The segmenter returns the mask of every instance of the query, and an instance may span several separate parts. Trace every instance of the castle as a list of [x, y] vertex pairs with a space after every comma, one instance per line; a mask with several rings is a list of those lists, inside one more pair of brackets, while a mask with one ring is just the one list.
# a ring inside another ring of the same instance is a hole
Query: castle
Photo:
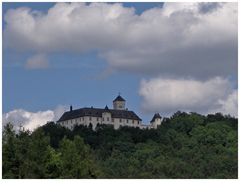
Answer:
[[113, 109], [109, 109], [107, 106], [103, 109], [99, 108], [87, 107], [74, 110], [73, 110], [71, 105], [70, 107], [70, 111], [65, 112], [57, 122], [60, 125], [70, 129], [73, 129], [75, 125], [83, 125], [88, 126], [91, 124], [94, 131], [98, 124], [102, 124], [111, 125], [116, 129], [117, 129], [122, 126], [137, 127], [141, 129], [151, 128], [155, 129], [161, 124], [162, 120], [161, 116], [157, 113], [155, 114], [150, 122], [150, 125], [143, 125], [142, 123], [142, 119], [136, 114], [132, 111], [130, 111], [124, 107], [126, 102], [119, 94], [113, 101]]

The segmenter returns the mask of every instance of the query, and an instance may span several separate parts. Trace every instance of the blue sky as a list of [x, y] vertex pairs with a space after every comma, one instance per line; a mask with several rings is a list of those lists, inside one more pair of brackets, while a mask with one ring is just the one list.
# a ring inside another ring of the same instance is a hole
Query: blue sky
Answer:
[[[120, 93], [127, 101], [127, 106], [146, 119], [150, 119], [151, 115], [147, 115], [141, 114], [140, 107], [140, 99], [138, 95], [138, 83], [142, 76], [129, 73], [116, 72], [109, 77], [98, 79], [98, 76], [105, 70], [106, 66], [94, 52], [83, 54], [59, 53], [50, 55], [50, 61], [53, 66], [51, 69], [39, 70], [29, 70], [23, 67], [25, 60], [33, 54], [30, 52], [17, 52], [14, 50], [3, 50], [3, 112], [8, 112], [12, 110], [20, 108], [35, 112], [41, 110], [53, 109], [58, 105], [68, 105], [72, 104], [74, 108], [87, 107], [93, 106], [96, 107], [112, 106], [112, 100]], [[10, 9], [22, 7], [28, 7], [34, 10], [42, 11], [46, 13], [55, 3], [39, 3], [3, 3], [3, 15]], [[123, 3], [124, 6], [129, 7], [134, 7], [137, 14], [141, 14], [143, 11], [153, 7], [160, 7], [163, 3]], [[68, 60], [68, 65], [63, 61]]]
[[[53, 110], [60, 105], [68, 106], [73, 104], [73, 108], [88, 107], [97, 107], [112, 106], [112, 100], [120, 93], [127, 101], [126, 106], [137, 113], [146, 123], [150, 121], [154, 113], [158, 111], [161, 115], [169, 116], [178, 110], [198, 112], [203, 114], [219, 112], [236, 116], [237, 91], [237, 16], [234, 3], [143, 3], [124, 3], [120, 4], [110, 3], [106, 4], [102, 3], [96, 4], [88, 3], [84, 5], [66, 3], [66, 4], [42, 3], [3, 3], [3, 112], [6, 116], [10, 111], [22, 109], [33, 114], [39, 111]], [[29, 7], [29, 11], [22, 7]], [[222, 23], [217, 22], [220, 17]], [[222, 17], [216, 16], [217, 12]]]

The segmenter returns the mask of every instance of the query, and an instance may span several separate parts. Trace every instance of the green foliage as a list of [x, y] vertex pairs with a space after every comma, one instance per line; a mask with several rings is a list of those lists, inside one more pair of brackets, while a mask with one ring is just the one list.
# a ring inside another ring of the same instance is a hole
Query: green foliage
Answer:
[[4, 128], [3, 133], [3, 138], [2, 145], [3, 143], [2, 150], [2, 155], [3, 159], [2, 161], [3, 165], [3, 169], [2, 170], [4, 174], [4, 177], [2, 178], [20, 178], [18, 177], [19, 167], [19, 161], [17, 157], [17, 140], [15, 132], [13, 129], [13, 127], [11, 124], [7, 124]]
[[220, 113], [205, 116], [195, 113], [186, 113], [178, 111], [170, 118], [165, 118], [163, 123], [156, 130], [152, 129], [142, 130], [138, 128], [126, 127], [122, 127], [115, 131], [112, 126], [102, 125], [98, 125], [95, 132], [90, 127], [77, 126], [71, 131], [54, 123], [49, 123], [37, 129], [33, 132], [23, 131], [16, 133], [10, 124], [6, 125], [3, 132], [3, 178], [111, 178], [223, 178], [237, 178], [238, 168], [237, 151], [237, 128], [238, 120], [229, 116], [224, 116]]

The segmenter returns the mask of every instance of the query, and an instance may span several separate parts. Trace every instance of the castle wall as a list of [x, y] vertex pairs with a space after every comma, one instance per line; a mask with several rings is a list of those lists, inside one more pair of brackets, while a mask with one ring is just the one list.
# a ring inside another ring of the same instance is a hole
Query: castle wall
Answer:
[[113, 125], [114, 129], [120, 129], [118, 128], [122, 126], [137, 127], [142, 128], [141, 125], [141, 121], [137, 120], [128, 119], [116, 118], [112, 118], [110, 113], [106, 113], [101, 117], [96, 117], [86, 116], [69, 120], [63, 121], [59, 123], [60, 125], [72, 130], [73, 129], [75, 125], [80, 125], [89, 126], [90, 122], [92, 125], [94, 131], [97, 125], [98, 124], [102, 124]]

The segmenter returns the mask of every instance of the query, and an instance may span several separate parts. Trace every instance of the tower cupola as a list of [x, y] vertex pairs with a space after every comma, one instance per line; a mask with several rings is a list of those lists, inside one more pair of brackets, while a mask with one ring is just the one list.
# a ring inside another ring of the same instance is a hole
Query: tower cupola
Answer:
[[162, 120], [162, 118], [159, 113], [155, 113], [155, 114], [150, 122], [153, 129], [154, 127], [156, 129], [160, 124], [161, 126]]
[[113, 108], [117, 110], [125, 110], [125, 101], [126, 103], [125, 99], [123, 99], [120, 95], [120, 93], [113, 101]]

